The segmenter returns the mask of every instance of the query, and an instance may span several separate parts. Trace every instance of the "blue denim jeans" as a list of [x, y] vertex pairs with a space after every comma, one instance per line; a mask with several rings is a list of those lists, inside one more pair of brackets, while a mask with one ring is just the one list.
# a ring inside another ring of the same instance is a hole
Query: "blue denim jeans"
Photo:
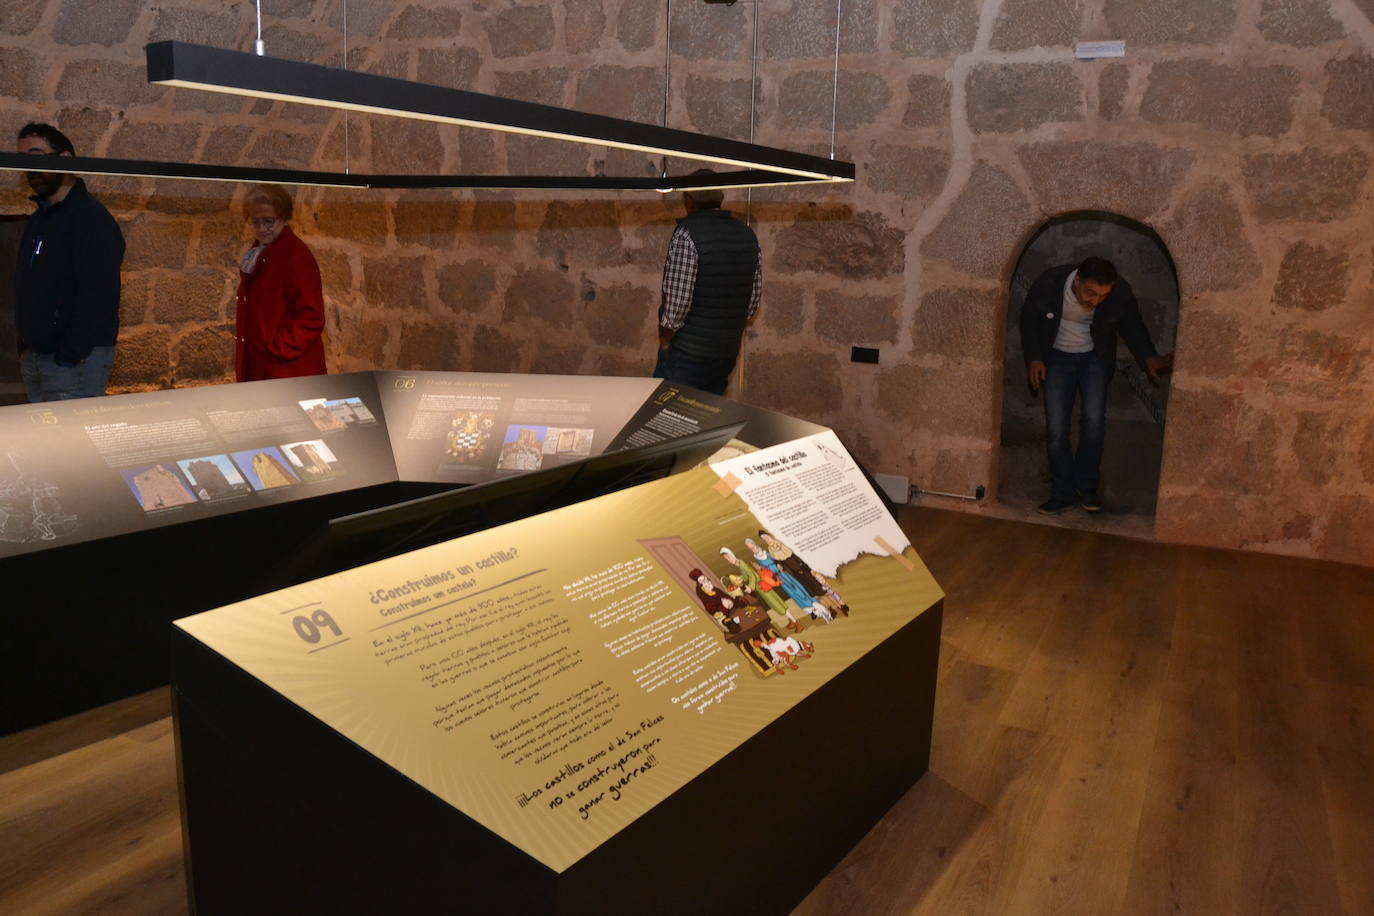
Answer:
[[41, 354], [25, 349], [20, 360], [21, 376], [26, 386], [28, 399], [32, 403], [106, 395], [106, 385], [114, 362], [115, 346], [95, 347], [87, 357], [75, 366], [59, 366], [53, 354]]
[[653, 376], [714, 394], [723, 395], [736, 362], [736, 357], [720, 358], [701, 358], [680, 353], [671, 347], [659, 351]]
[[[1114, 366], [1091, 353], [1073, 354], [1051, 349], [1046, 362], [1047, 372], [1044, 388], [1048, 454], [1052, 480], [1051, 499], [1069, 502], [1074, 500], [1078, 491], [1098, 489], [1100, 481], [1100, 469], [1105, 436], [1107, 394]], [[1071, 447], [1070, 436], [1074, 403], [1081, 396], [1079, 441], [1076, 453]]]

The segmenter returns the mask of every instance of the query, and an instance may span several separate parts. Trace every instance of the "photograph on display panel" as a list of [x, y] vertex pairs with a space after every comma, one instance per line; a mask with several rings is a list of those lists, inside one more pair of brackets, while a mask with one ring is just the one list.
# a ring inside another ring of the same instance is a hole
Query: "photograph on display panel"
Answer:
[[124, 469], [121, 473], [142, 508], [148, 511], [195, 503], [195, 497], [183, 477], [168, 464], [158, 464], [150, 467]]
[[336, 475], [337, 471], [338, 459], [323, 440], [316, 439], [307, 441], [283, 444], [281, 450], [288, 460], [292, 469], [301, 480], [307, 482], [326, 480]]
[[288, 462], [275, 445], [231, 453], [233, 459], [254, 489], [260, 491], [296, 485], [300, 482], [294, 473], [288, 469]]
[[346, 424], [364, 424], [376, 422], [375, 416], [366, 406], [362, 399], [357, 397], [349, 397], [335, 400], [328, 400], [324, 403], [334, 414], [337, 419]]
[[245, 495], [252, 489], [226, 454], [219, 454], [181, 460], [176, 462], [189, 481], [198, 498], [203, 501]]
[[346, 429], [348, 424], [331, 406], [327, 399], [319, 398], [297, 402], [320, 432], [328, 432]]
[[509, 426], [506, 432], [497, 467], [503, 470], [534, 471], [542, 467], [544, 459], [544, 444], [549, 428], [541, 426]]

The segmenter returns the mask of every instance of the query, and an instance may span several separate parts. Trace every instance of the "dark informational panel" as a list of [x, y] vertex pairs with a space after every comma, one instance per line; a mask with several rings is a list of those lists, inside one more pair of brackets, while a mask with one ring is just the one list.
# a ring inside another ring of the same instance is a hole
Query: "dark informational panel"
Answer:
[[737, 422], [745, 423], [738, 438], [745, 447], [764, 447], [824, 430], [821, 426], [761, 408], [754, 407], [669, 382], [660, 382], [608, 446], [608, 450], [654, 444]]
[[742, 422], [737, 449], [763, 447], [823, 429], [817, 425], [654, 379], [432, 372], [373, 372], [185, 389], [0, 408], [0, 559], [387, 483], [464, 486], [557, 467], [611, 451], [663, 443]]
[[430, 372], [379, 372], [375, 374], [387, 421], [398, 473], [402, 480], [468, 484], [544, 469], [603, 453], [657, 386], [657, 380], [609, 377]]
[[397, 481], [371, 372], [24, 405], [0, 410], [0, 558]]

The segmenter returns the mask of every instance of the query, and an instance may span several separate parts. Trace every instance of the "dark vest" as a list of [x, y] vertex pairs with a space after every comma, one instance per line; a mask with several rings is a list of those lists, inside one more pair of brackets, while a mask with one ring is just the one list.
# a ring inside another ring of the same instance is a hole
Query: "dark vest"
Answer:
[[753, 230], [723, 209], [714, 208], [695, 212], [677, 222], [690, 234], [698, 256], [698, 267], [691, 305], [684, 324], [672, 338], [672, 348], [686, 354], [702, 358], [732, 358], [738, 354], [741, 338], [746, 325], [756, 269], [759, 262], [759, 245]]

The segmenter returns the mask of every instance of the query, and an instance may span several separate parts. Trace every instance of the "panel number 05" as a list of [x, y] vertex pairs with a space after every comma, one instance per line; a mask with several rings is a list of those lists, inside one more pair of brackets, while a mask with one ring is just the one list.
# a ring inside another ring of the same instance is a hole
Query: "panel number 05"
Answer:
[[343, 635], [341, 629], [329, 613], [323, 609], [318, 609], [308, 616], [300, 615], [294, 617], [292, 622], [295, 630], [302, 640], [310, 644], [314, 644], [320, 642], [324, 635], [324, 631], [329, 630], [335, 637]]

